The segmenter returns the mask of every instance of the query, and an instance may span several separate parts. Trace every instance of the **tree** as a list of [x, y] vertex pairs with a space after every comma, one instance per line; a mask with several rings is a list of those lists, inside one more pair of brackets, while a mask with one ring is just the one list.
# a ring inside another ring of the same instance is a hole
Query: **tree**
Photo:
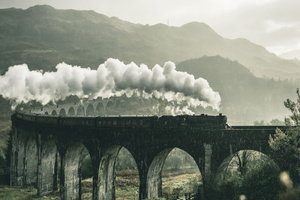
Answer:
[[283, 165], [283, 170], [288, 170], [292, 177], [294, 181], [299, 182], [300, 174], [300, 93], [298, 88], [297, 91], [297, 98], [296, 102], [292, 101], [293, 100], [288, 99], [284, 102], [284, 106], [291, 111], [292, 115], [288, 118], [287, 117], [285, 121], [287, 128], [285, 132], [277, 128], [274, 136], [270, 135], [269, 140], [269, 144], [273, 151], [274, 155], [274, 159]]
[[258, 165], [254, 168], [249, 168], [248, 170], [243, 177], [241, 185], [238, 191], [237, 196], [241, 195], [239, 194], [244, 194], [249, 200], [266, 199], [276, 199], [278, 192], [280, 188], [278, 182], [278, 175], [279, 171], [277, 166], [272, 162], [264, 162], [259, 165]]
[[252, 122], [254, 123], [254, 126], [265, 126], [266, 125], [264, 121], [262, 120], [260, 121], [256, 121]]
[[246, 170], [247, 164], [250, 160], [250, 159], [248, 158], [252, 156], [252, 152], [250, 151], [245, 150], [240, 152], [235, 153], [235, 156], [237, 159], [238, 170], [241, 174], [243, 177], [246, 173], [247, 169]]
[[270, 121], [270, 125], [277, 126], [282, 126], [286, 124], [282, 121], [278, 119], [274, 119]]
[[245, 195], [249, 200], [266, 199], [276, 199], [277, 194], [279, 189], [278, 178], [279, 169], [272, 159], [266, 155], [262, 153], [251, 150], [242, 150], [232, 155], [233, 157], [229, 163], [224, 175], [223, 183], [220, 183], [219, 190], [215, 192], [217, 196], [215, 199], [222, 200], [235, 199], [239, 199], [240, 195]]
[[296, 90], [297, 96], [298, 98], [296, 102], [294, 102], [289, 99], [287, 99], [284, 103], [285, 107], [289, 109], [292, 113], [292, 116], [291, 114], [290, 118], [294, 123], [295, 126], [299, 127], [300, 125], [300, 95], [299, 88], [297, 88], [297, 92]]

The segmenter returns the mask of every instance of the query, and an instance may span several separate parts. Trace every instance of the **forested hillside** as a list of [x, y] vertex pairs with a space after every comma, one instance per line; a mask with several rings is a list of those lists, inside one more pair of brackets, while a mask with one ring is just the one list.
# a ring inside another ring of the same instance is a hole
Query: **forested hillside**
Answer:
[[96, 67], [109, 57], [116, 58], [127, 63], [133, 61], [139, 64], [144, 63], [151, 67], [157, 64], [161, 65], [169, 60], [177, 63], [189, 59], [217, 55], [237, 61], [252, 71], [255, 75], [260, 77], [291, 78], [296, 79], [300, 77], [300, 61], [290, 61], [284, 60], [270, 53], [264, 48], [245, 39], [230, 40], [223, 38], [207, 25], [203, 23], [194, 22], [178, 27], [172, 27], [161, 24], [146, 26], [123, 21], [114, 17], [110, 18], [92, 11], [60, 10], [45, 5], [43, 6], [35, 6], [24, 10], [11, 8], [11, 9], [0, 9], [0, 74], [4, 73], [8, 67], [17, 64], [27, 63], [31, 69], [40, 69], [52, 71], [57, 64], [61, 62], [88, 67]]
[[289, 115], [283, 104], [283, 103], [288, 97], [293, 99], [297, 86], [297, 82], [285, 81], [280, 81], [272, 79], [258, 78], [253, 75], [249, 70], [236, 61], [231, 61], [218, 56], [213, 57], [201, 57], [203, 58], [189, 60], [178, 64], [177, 69], [181, 71], [185, 71], [198, 77], [202, 77], [207, 79], [213, 89], [219, 92], [222, 99], [221, 108], [221, 112], [227, 115], [229, 120], [233, 123], [242, 124], [251, 124], [256, 120], [264, 120], [268, 122], [274, 119], [278, 119], [283, 120], [283, 117]]

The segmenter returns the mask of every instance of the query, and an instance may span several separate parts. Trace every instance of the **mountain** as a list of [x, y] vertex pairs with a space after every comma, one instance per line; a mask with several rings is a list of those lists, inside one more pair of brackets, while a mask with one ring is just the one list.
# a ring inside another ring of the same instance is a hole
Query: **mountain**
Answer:
[[162, 24], [158, 24], [154, 26], [135, 24], [121, 20], [115, 17], [110, 18], [92, 11], [58, 10], [46, 5], [39, 5], [24, 10], [12, 8], [0, 10], [0, 74], [4, 73], [8, 67], [17, 64], [27, 63], [31, 69], [42, 69], [46, 71], [52, 71], [57, 64], [64, 61], [70, 64], [94, 68], [110, 57], [117, 58], [127, 63], [133, 61], [138, 64], [145, 63], [151, 67], [157, 64], [161, 64], [170, 60], [177, 63], [189, 59], [217, 55], [237, 61], [246, 67], [258, 77], [291, 78], [295, 79], [300, 77], [300, 62], [284, 60], [269, 52], [263, 47], [252, 43], [245, 39], [230, 40], [222, 37], [207, 25], [203, 23], [194, 22], [178, 27], [170, 27]]
[[[264, 48], [245, 39], [230, 40], [220, 36], [206, 24], [194, 22], [178, 27], [170, 27], [162, 24], [158, 24], [154, 26], [135, 24], [121, 20], [115, 17], [110, 18], [92, 11], [58, 10], [48, 6], [35, 6], [24, 10], [12, 8], [0, 10], [0, 74], [4, 74], [8, 67], [17, 64], [27, 63], [30, 69], [53, 71], [58, 63], [64, 62], [74, 65], [95, 68], [111, 56], [127, 63], [134, 61], [138, 64], [144, 63], [151, 67], [157, 64], [161, 65], [170, 60], [177, 63], [177, 69], [193, 74], [196, 78], [201, 77], [206, 78], [214, 90], [219, 92], [222, 99], [221, 112], [228, 116], [229, 124], [250, 124], [257, 120], [269, 121], [277, 118], [281, 120], [290, 113], [283, 107], [283, 101], [289, 98], [294, 99], [297, 84], [284, 79], [300, 79], [300, 60], [285, 60], [270, 53]], [[9, 112], [9, 102], [4, 100], [0, 96], [0, 106], [1, 114]], [[208, 113], [213, 111], [197, 109], [197, 113]]]
[[[227, 115], [230, 124], [251, 124], [257, 120], [265, 120], [265, 122], [269, 122], [273, 119], [279, 119], [283, 121], [284, 117], [290, 114], [288, 110], [284, 107], [283, 102], [288, 98], [295, 100], [297, 84], [289, 81], [283, 81], [256, 77], [245, 67], [236, 61], [232, 61], [218, 56], [206, 57], [188, 60], [180, 63], [177, 66], [177, 70], [187, 72], [194, 75], [197, 78], [201, 77], [206, 79], [214, 90], [219, 92], [222, 99], [221, 104], [221, 112]], [[199, 113], [203, 112], [207, 113], [207, 111], [199, 110]]]
[[290, 51], [285, 53], [279, 56], [282, 58], [285, 59], [290, 59], [288, 60], [295, 59], [300, 60], [300, 50], [293, 50], [295, 51]]

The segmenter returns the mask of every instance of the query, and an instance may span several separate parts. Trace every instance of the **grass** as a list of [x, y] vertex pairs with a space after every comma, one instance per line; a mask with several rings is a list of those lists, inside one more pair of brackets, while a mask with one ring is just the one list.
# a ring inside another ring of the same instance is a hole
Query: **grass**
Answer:
[[[185, 172], [178, 172], [174, 173], [170, 172], [163, 173], [163, 195], [164, 197], [168, 196], [169, 199], [175, 199], [175, 196], [184, 197], [184, 194], [189, 192], [193, 193], [195, 189], [194, 186], [201, 181], [199, 173], [195, 173], [192, 171], [187, 171]], [[116, 200], [137, 200], [139, 196], [139, 179], [138, 174], [136, 170], [125, 170], [117, 173], [116, 180]], [[48, 199], [55, 200], [60, 200], [60, 195], [58, 190], [53, 193], [42, 197], [37, 196], [37, 190], [34, 188], [27, 188], [4, 186], [0, 186], [0, 199], [3, 200], [44, 200]], [[82, 181], [82, 199], [85, 200], [92, 199], [92, 178], [89, 178]], [[165, 197], [160, 199], [166, 199]]]
[[192, 195], [196, 193], [202, 183], [201, 175], [200, 174], [197, 170], [189, 169], [188, 170], [182, 171], [163, 171], [162, 176], [163, 197], [166, 199], [176, 199], [179, 197], [180, 199], [184, 199], [185, 195]]
[[[162, 175], [163, 199], [176, 199], [176, 197], [184, 197], [185, 194], [192, 194], [196, 193], [199, 186], [202, 182], [201, 181], [201, 177], [200, 173], [192, 169], [188, 169], [183, 171], [179, 170], [175, 171], [163, 171]], [[135, 170], [125, 170], [117, 173], [116, 180], [116, 200], [131, 200], [138, 199], [139, 191], [139, 181], [138, 172]]]
[[138, 199], [139, 195], [139, 180], [138, 171], [136, 170], [125, 170], [117, 172], [116, 181], [116, 200], [133, 200]]
[[87, 178], [89, 179], [82, 180], [82, 194], [81, 196], [82, 200], [85, 200], [92, 199], [93, 185], [92, 186], [93, 182], [93, 178]]
[[53, 192], [55, 193], [51, 194], [41, 197], [37, 196], [37, 190], [34, 188], [23, 188], [19, 187], [1, 186], [0, 184], [0, 199], [3, 200], [32, 200], [30, 199], [39, 200], [59, 200], [60, 198], [58, 192]]

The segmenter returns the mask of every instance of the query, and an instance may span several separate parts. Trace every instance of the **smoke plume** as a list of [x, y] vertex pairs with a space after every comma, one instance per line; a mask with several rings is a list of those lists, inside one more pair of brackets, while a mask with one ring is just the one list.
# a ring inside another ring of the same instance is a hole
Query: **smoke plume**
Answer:
[[112, 96], [118, 96], [126, 94], [128, 97], [134, 93], [138, 93], [145, 98], [153, 96], [176, 102], [176, 104], [184, 101], [190, 106], [210, 106], [218, 111], [221, 100], [219, 93], [212, 90], [207, 80], [201, 78], [195, 79], [194, 76], [184, 72], [176, 71], [176, 67], [174, 63], [167, 61], [163, 67], [156, 65], [150, 70], [145, 64], [138, 66], [135, 63], [125, 64], [116, 59], [109, 58], [105, 63], [100, 65], [96, 71], [89, 68], [82, 68], [78, 66], [72, 66], [65, 63], [61, 63], [56, 66], [56, 72], [29, 71], [27, 64], [11, 66], [4, 76], [0, 76], [0, 93], [3, 97], [11, 100], [18, 104], [25, 103], [32, 100], [36, 100], [44, 105], [51, 101], [54, 102], [65, 99], [67, 96], [76, 95], [81, 98], [98, 98], [96, 97], [108, 98]]

